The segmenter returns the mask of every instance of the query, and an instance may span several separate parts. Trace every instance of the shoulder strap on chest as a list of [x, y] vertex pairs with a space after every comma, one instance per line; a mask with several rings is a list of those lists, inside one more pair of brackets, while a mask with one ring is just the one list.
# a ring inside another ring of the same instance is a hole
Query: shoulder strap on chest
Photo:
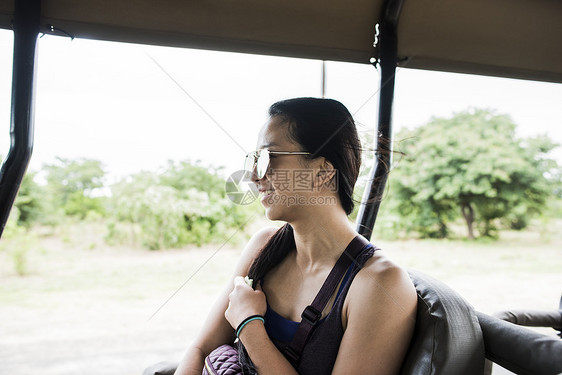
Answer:
[[336, 289], [342, 277], [351, 264], [356, 261], [357, 257], [361, 252], [369, 243], [363, 236], [357, 235], [349, 244], [343, 252], [328, 276], [312, 303], [312, 304], [306, 307], [301, 315], [302, 320], [294, 336], [292, 341], [285, 349], [285, 355], [292, 363], [295, 368], [298, 366], [302, 352], [307, 341], [315, 326], [321, 318], [322, 312]]

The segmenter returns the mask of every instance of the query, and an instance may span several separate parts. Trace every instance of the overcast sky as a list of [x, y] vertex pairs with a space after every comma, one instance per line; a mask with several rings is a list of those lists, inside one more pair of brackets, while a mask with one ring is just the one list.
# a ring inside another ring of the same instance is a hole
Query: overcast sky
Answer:
[[[258, 131], [265, 120], [268, 106], [275, 101], [289, 97], [321, 95], [321, 72], [322, 62], [318, 61], [103, 42], [45, 36], [39, 40], [35, 145], [30, 169], [37, 170], [45, 163], [52, 163], [55, 157], [76, 158], [82, 157], [101, 160], [113, 178], [143, 170], [154, 170], [169, 160], [201, 160], [204, 165], [225, 166], [228, 172], [242, 168], [244, 153], [254, 149]], [[423, 125], [433, 116], [447, 116], [471, 107], [490, 108], [509, 115], [519, 126], [520, 136], [547, 134], [558, 143], [562, 143], [562, 85], [466, 75], [399, 69], [395, 94], [394, 129]], [[378, 79], [378, 72], [370, 65], [328, 62], [326, 95], [344, 103], [354, 114], [361, 132], [372, 132], [376, 124]], [[9, 145], [12, 45], [12, 31], [0, 30], [0, 154], [6, 155]], [[556, 156], [562, 163], [562, 150], [558, 149]]]

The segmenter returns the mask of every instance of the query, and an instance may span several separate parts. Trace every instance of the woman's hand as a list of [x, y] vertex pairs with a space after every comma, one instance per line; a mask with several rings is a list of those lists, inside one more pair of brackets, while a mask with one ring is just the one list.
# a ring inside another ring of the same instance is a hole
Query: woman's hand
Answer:
[[235, 330], [241, 322], [249, 316], [254, 315], [265, 315], [267, 307], [265, 294], [263, 292], [258, 282], [256, 289], [256, 291], [245, 282], [243, 277], [237, 276], [234, 280], [234, 287], [232, 291], [229, 295], [229, 304], [227, 309], [225, 312], [225, 317]]

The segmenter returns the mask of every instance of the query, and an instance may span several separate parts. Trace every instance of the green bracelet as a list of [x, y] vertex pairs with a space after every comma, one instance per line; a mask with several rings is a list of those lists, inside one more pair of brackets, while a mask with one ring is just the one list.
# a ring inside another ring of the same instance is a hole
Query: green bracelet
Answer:
[[239, 336], [243, 328], [250, 322], [256, 320], [261, 320], [264, 324], [265, 322], [265, 320], [263, 316], [259, 315], [252, 315], [243, 320], [239, 325], [236, 330], [236, 338], [239, 338]]

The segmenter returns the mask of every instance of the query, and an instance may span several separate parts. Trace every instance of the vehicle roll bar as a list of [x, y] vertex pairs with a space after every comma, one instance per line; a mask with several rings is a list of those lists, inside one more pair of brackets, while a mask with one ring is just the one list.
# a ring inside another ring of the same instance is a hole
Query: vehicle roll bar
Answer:
[[[14, 33], [14, 45], [11, 120], [10, 132], [11, 138], [10, 149], [0, 168], [0, 236], [1, 236], [33, 151], [35, 63], [37, 39], [40, 31], [40, 0], [17, 0], [15, 4], [13, 25]], [[380, 87], [378, 125], [375, 159], [359, 210], [357, 221], [357, 231], [368, 239], [370, 239], [379, 209], [391, 163], [392, 144], [392, 109], [397, 59], [397, 26], [404, 0], [387, 0], [384, 4], [380, 22], [377, 48], [380, 71]]]
[[378, 54], [378, 64], [380, 68], [380, 83], [379, 106], [375, 158], [373, 167], [371, 171], [359, 209], [357, 220], [356, 230], [366, 238], [370, 239], [376, 220], [392, 160], [392, 107], [394, 95], [395, 75], [398, 58], [397, 53], [398, 46], [397, 29], [400, 13], [405, 0], [388, 0], [384, 3], [379, 24], [379, 29], [377, 50]]
[[0, 168], [0, 237], [2, 234], [32, 154], [34, 131], [34, 103], [36, 46], [40, 28], [40, 0], [16, 0], [14, 6], [14, 17], [13, 21], [14, 41], [11, 112], [10, 127], [10, 149]]

